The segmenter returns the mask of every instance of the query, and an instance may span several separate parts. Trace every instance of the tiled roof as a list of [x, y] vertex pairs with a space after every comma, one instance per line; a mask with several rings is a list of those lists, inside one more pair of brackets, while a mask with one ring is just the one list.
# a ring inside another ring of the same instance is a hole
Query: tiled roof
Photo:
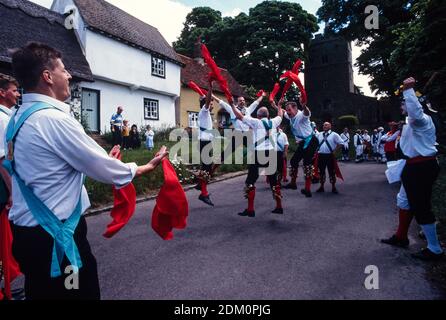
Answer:
[[53, 47], [62, 52], [64, 62], [69, 72], [78, 79], [92, 81], [93, 77], [90, 67], [81, 49], [74, 31], [64, 28], [64, 16], [47, 9], [29, 1], [23, 0], [0, 0], [0, 22], [1, 26], [0, 39], [0, 61], [10, 63], [11, 61], [9, 50], [23, 46], [30, 42], [41, 42]]
[[[194, 81], [199, 86], [202, 88], [208, 89], [209, 86], [207, 80], [208, 76], [211, 71], [207, 65], [202, 65], [193, 59], [189, 57], [183, 55], [179, 55], [185, 65], [182, 70], [181, 75], [181, 81], [183, 85], [187, 86], [190, 81]], [[220, 68], [222, 76], [227, 80], [229, 88], [232, 94], [237, 97], [241, 96], [245, 97], [247, 96], [245, 91], [243, 88], [230, 73], [228, 70]], [[215, 89], [220, 92], [222, 92], [218, 85]]]
[[156, 28], [142, 21], [111, 4], [103, 0], [73, 0], [78, 8], [83, 19], [91, 30], [105, 33], [123, 42], [141, 49], [146, 50], [153, 54], [158, 55], [166, 59], [176, 63], [182, 63], [174, 50]]

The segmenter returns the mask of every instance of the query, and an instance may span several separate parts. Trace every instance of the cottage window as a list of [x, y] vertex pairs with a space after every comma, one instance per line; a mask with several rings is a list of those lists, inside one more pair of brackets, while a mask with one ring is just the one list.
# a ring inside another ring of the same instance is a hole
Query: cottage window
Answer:
[[188, 112], [188, 126], [191, 128], [198, 128], [198, 119], [199, 113], [195, 112]]
[[148, 99], [144, 99], [144, 118], [147, 120], [159, 120], [159, 102], [158, 100]]
[[152, 57], [152, 75], [155, 76], [165, 78], [165, 60], [156, 57]]

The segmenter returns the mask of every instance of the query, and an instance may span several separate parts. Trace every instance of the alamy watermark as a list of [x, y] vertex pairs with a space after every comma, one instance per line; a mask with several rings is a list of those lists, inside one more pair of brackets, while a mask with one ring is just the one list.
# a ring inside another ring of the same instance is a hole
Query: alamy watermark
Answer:
[[379, 10], [377, 6], [373, 5], [368, 5], [365, 9], [365, 14], [369, 15], [365, 18], [365, 28], [368, 30], [378, 30], [379, 28]]
[[374, 265], [370, 265], [365, 268], [365, 273], [367, 276], [364, 282], [364, 285], [367, 290], [378, 290], [380, 289], [379, 268]]
[[[273, 150], [277, 150], [277, 135], [273, 133], [260, 138], [255, 144], [252, 132], [241, 132], [228, 129], [223, 131], [223, 135], [217, 130], [207, 130], [204, 134], [198, 129], [194, 129], [190, 132], [183, 129], [175, 129], [170, 133], [169, 140], [177, 143], [170, 148], [170, 159], [174, 161], [180, 158], [182, 163], [188, 165], [198, 165], [202, 164], [207, 165], [233, 164], [240, 165], [246, 164], [250, 165], [255, 164], [259, 165], [264, 169], [262, 174], [269, 175], [273, 175], [277, 170], [278, 166], [276, 154]], [[205, 135], [212, 138], [212, 142], [200, 149], [200, 135]], [[260, 149], [272, 149], [268, 152], [256, 152], [256, 147], [260, 147]]]

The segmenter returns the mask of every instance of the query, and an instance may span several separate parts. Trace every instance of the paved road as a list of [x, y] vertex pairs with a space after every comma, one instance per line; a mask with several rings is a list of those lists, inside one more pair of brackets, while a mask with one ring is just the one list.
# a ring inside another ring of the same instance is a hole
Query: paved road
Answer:
[[[395, 197], [397, 189], [387, 184], [384, 175], [385, 166], [373, 164], [341, 164], [347, 182], [339, 185], [340, 195], [318, 194], [308, 200], [295, 191], [286, 191], [284, 203], [286, 214], [282, 216], [272, 215], [272, 196], [263, 180], [258, 185], [258, 195], [256, 201], [257, 219], [239, 217], [236, 213], [245, 208], [242, 191], [244, 176], [209, 186], [216, 206], [213, 210], [197, 200], [197, 191], [188, 192], [190, 203], [189, 227], [185, 230], [176, 232], [174, 241], [164, 242], [151, 230], [150, 219], [154, 201], [139, 205], [134, 218], [124, 230], [111, 240], [105, 240], [101, 235], [110, 219], [107, 214], [88, 218], [89, 228], [89, 238], [98, 261], [103, 299], [224, 299], [404, 299], [439, 299], [445, 296], [427, 280], [425, 265], [410, 258], [410, 252], [418, 250], [422, 244], [416, 237], [416, 228], [412, 230], [413, 244], [409, 250], [401, 250], [379, 244], [378, 239], [390, 235], [396, 225]], [[368, 290], [364, 288], [365, 268], [369, 265], [377, 265], [380, 273], [380, 290]]]

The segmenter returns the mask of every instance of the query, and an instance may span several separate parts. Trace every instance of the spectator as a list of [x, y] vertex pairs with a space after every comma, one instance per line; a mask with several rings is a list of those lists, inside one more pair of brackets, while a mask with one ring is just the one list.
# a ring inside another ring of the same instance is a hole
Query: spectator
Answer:
[[130, 146], [129, 144], [130, 149], [139, 149], [141, 146], [141, 140], [137, 125], [133, 125], [131, 128], [130, 135]]
[[124, 150], [126, 150], [130, 148], [130, 128], [128, 124], [128, 120], [124, 120], [123, 123], [122, 131], [123, 145]]
[[150, 150], [154, 149], [154, 136], [155, 134], [150, 125], [148, 127], [147, 125], [147, 130], [145, 134], [146, 140], [146, 146], [149, 151], [152, 151]]
[[110, 122], [111, 126], [111, 130], [113, 135], [113, 145], [117, 145], [122, 146], [123, 143], [122, 138], [122, 134], [123, 118], [122, 114], [124, 110], [121, 106], [117, 108], [117, 113], [113, 114], [113, 115]]

